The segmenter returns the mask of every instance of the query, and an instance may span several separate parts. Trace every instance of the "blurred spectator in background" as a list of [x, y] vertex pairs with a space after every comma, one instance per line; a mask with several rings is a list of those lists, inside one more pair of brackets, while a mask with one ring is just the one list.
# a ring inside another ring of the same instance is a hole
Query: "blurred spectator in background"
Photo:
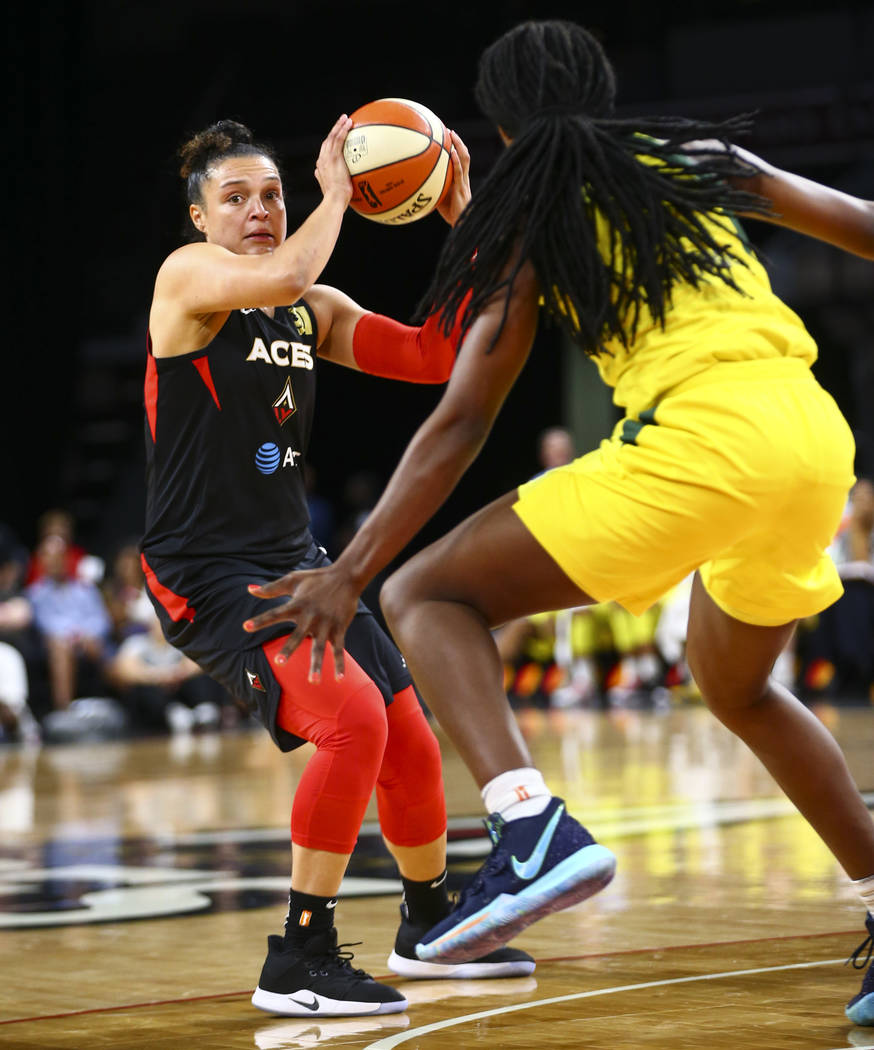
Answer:
[[111, 622], [101, 591], [95, 582], [70, 575], [69, 543], [53, 531], [42, 539], [35, 552], [42, 575], [25, 590], [33, 610], [34, 620], [45, 646], [51, 702], [55, 709], [67, 708], [81, 687], [98, 694], [104, 691], [105, 683], [102, 668], [111, 634]]
[[148, 631], [154, 621], [154, 611], [146, 591], [144, 573], [141, 565], [138, 540], [128, 540], [119, 547], [111, 564], [110, 571], [102, 583], [101, 588], [112, 625], [111, 629], [113, 642], [119, 644], [130, 635]]
[[541, 472], [559, 466], [569, 463], [574, 459], [576, 455], [573, 436], [567, 428], [560, 426], [551, 426], [540, 433], [538, 440], [537, 451]]
[[[130, 717], [133, 728], [149, 732], [169, 730], [174, 733], [215, 729], [238, 720], [236, 706], [223, 688], [201, 670], [199, 666], [165, 640], [159, 620], [150, 606], [151, 619], [147, 630], [130, 634], [122, 642], [107, 667], [108, 678]], [[223, 719], [223, 708], [228, 709]]]
[[33, 613], [31, 605], [24, 592], [24, 578], [28, 561], [28, 552], [8, 526], [0, 522], [0, 639], [19, 648], [27, 646], [33, 622]]
[[661, 613], [660, 603], [637, 618], [614, 603], [603, 604], [539, 614], [510, 622], [493, 632], [504, 666], [505, 688], [514, 707], [663, 707], [670, 699], [667, 676], [672, 669], [659, 652], [656, 643], [656, 629]]
[[20, 653], [26, 665], [29, 704], [38, 719], [51, 707], [47, 673], [45, 649], [41, 635], [35, 624], [32, 606], [25, 592], [24, 582], [29, 560], [29, 552], [11, 528], [4, 523], [0, 523], [0, 641], [10, 645]]
[[44, 512], [37, 521], [37, 532], [36, 545], [30, 558], [24, 583], [29, 585], [42, 577], [47, 572], [40, 552], [43, 540], [51, 536], [61, 537], [65, 544], [68, 574], [70, 578], [77, 578], [97, 584], [103, 577], [106, 565], [101, 558], [88, 552], [75, 539], [75, 519], [71, 512], [62, 508], [53, 508]]
[[808, 699], [823, 697], [839, 701], [874, 700], [874, 479], [862, 476], [858, 479], [850, 493], [846, 512], [830, 552], [840, 574], [845, 590], [840, 598], [816, 617], [802, 625], [799, 635], [798, 648], [803, 668], [801, 674], [803, 695]]
[[0, 642], [0, 742], [39, 743], [41, 736], [39, 725], [28, 705], [29, 681], [24, 657], [16, 648], [4, 642]]

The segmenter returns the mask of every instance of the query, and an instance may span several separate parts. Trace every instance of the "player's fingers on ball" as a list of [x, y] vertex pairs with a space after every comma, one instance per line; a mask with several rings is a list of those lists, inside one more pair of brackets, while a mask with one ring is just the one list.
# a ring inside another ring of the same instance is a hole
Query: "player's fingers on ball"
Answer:
[[467, 164], [470, 160], [470, 153], [464, 142], [461, 138], [455, 131], [451, 131], [451, 137], [454, 144], [463, 163]]

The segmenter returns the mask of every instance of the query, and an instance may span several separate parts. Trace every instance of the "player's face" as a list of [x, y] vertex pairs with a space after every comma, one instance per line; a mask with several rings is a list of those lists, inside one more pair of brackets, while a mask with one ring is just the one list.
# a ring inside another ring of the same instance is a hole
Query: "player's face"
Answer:
[[280, 176], [274, 164], [262, 154], [227, 158], [213, 168], [204, 184], [204, 205], [190, 205], [191, 219], [209, 242], [218, 244], [237, 254], [260, 254], [272, 252], [286, 238], [287, 220]]

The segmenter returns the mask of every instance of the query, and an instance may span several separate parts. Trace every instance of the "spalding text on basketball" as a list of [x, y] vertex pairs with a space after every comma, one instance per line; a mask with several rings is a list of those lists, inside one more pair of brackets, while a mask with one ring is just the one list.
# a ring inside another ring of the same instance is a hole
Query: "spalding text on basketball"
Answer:
[[421, 211], [428, 209], [433, 200], [432, 196], [428, 196], [420, 193], [412, 204], [402, 212], [387, 220], [388, 223], [402, 223], [407, 221]]

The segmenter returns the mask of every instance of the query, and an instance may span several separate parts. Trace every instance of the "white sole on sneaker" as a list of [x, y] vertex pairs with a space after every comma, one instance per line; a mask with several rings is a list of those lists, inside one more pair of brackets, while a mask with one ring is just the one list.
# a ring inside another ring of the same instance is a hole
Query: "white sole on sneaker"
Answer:
[[492, 963], [474, 961], [458, 963], [427, 962], [401, 956], [393, 950], [386, 964], [397, 975], [414, 979], [484, 979], [508, 977], [527, 976], [534, 972], [536, 965], [534, 961], [520, 960]]
[[387, 1002], [363, 1002], [348, 1000], [335, 1000], [305, 989], [292, 993], [276, 993], [264, 990], [259, 987], [254, 990], [251, 1001], [254, 1006], [266, 1012], [288, 1016], [318, 1017], [361, 1016], [402, 1012], [409, 1006], [406, 999]]
[[859, 1000], [851, 1006], [848, 1006], [845, 1011], [846, 1015], [850, 1021], [859, 1026], [874, 1026], [874, 992]]
[[596, 842], [574, 853], [548, 872], [515, 894], [501, 894], [479, 911], [471, 915], [457, 927], [448, 931], [429, 943], [416, 944], [417, 955], [427, 962], [460, 963], [481, 957], [505, 945], [531, 924], [547, 915], [586, 900], [608, 885], [615, 873], [616, 859], [612, 852]]

